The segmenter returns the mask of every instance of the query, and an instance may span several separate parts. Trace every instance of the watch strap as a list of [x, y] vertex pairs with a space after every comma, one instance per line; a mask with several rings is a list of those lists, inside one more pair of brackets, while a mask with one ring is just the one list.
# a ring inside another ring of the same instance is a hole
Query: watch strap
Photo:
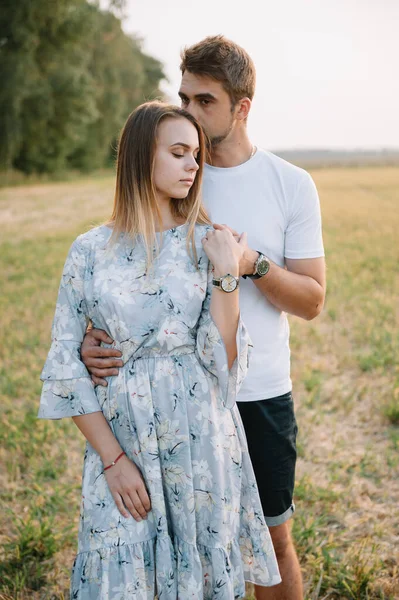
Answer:
[[244, 279], [248, 278], [254, 280], [260, 279], [261, 277], [262, 276], [257, 273], [256, 274], [256, 269], [257, 263], [259, 259], [261, 256], [265, 256], [262, 252], [258, 251], [257, 250], [259, 256], [255, 262], [255, 272], [252, 274], [246, 274], [242, 276]]

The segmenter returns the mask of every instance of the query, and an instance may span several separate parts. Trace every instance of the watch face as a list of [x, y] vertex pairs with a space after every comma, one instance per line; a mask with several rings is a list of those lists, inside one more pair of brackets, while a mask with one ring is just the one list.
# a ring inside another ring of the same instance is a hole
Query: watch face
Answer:
[[232, 292], [236, 289], [238, 284], [237, 283], [236, 278], [229, 274], [221, 278], [221, 288], [226, 292]]
[[270, 268], [270, 264], [267, 258], [263, 257], [258, 261], [256, 270], [258, 275], [262, 277], [263, 276], [267, 274]]

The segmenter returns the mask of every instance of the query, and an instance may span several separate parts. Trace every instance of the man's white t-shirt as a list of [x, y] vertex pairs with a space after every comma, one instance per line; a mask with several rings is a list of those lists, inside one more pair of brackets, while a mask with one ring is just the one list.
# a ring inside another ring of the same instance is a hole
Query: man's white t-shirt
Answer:
[[[205, 165], [202, 193], [204, 203], [213, 222], [226, 224], [240, 232], [247, 231], [249, 247], [263, 253], [280, 267], [284, 267], [285, 258], [294, 259], [314, 258], [324, 256], [319, 198], [313, 180], [307, 172], [266, 151], [258, 149], [252, 158], [239, 166], [228, 168], [219, 168]], [[275, 308], [257, 288], [251, 280], [240, 278], [240, 305], [242, 318], [248, 330], [254, 346], [251, 357], [250, 369], [239, 394], [238, 401], [252, 401], [272, 398], [289, 392], [292, 387], [290, 371], [289, 327], [286, 314]]]

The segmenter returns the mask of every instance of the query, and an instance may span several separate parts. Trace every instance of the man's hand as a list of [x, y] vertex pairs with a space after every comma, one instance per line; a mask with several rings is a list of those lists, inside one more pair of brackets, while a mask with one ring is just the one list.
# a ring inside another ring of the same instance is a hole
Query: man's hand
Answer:
[[81, 349], [81, 358], [86, 367], [91, 374], [91, 378], [95, 385], [101, 385], [106, 387], [108, 384], [104, 377], [118, 375], [118, 370], [123, 364], [122, 360], [118, 359], [123, 355], [120, 351], [114, 348], [105, 348], [100, 346], [101, 342], [112, 344], [113, 340], [109, 337], [105, 331], [98, 329], [92, 329], [85, 334]]
[[[239, 275], [253, 275], [255, 263], [259, 255], [258, 252], [249, 248], [246, 239], [244, 245], [244, 250], [240, 261], [239, 270]], [[214, 229], [219, 230], [228, 229], [233, 235], [237, 242], [240, 241], [240, 234], [229, 226], [225, 224], [218, 224], [214, 223], [213, 225]]]

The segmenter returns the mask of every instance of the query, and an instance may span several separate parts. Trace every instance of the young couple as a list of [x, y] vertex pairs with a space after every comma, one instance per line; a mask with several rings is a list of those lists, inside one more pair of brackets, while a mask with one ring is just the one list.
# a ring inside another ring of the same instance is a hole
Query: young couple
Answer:
[[[156, 102], [142, 105], [127, 119], [119, 144], [114, 210], [109, 222], [78, 237], [71, 247], [62, 276], [53, 328], [53, 343], [41, 377], [44, 382], [39, 417], [48, 418], [72, 417], [88, 442], [85, 456], [78, 554], [72, 572], [71, 599], [111, 599], [234, 599], [245, 595], [245, 580], [255, 583], [257, 600], [303, 598], [300, 570], [287, 523], [293, 512], [296, 425], [291, 394], [287, 313], [312, 320], [324, 306], [325, 276], [319, 203], [314, 184], [306, 172], [252, 145], [245, 127], [254, 93], [255, 69], [245, 50], [222, 36], [210, 37], [182, 52], [181, 109]], [[203, 129], [210, 140], [210, 164], [204, 163], [207, 155]], [[85, 333], [89, 320], [94, 329]]]

